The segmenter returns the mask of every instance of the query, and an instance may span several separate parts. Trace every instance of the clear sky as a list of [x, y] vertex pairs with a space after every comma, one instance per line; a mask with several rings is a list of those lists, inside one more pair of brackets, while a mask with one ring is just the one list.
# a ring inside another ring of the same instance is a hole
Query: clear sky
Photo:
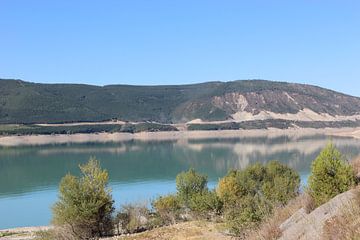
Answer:
[[60, 82], [83, 83], [100, 85], [113, 84], [130, 84], [143, 85], [166, 84], [180, 84], [219, 80], [224, 81], [240, 79], [266, 79], [313, 84], [360, 96], [360, 0], [338, 0], [264, 1], [217, 0], [142, 0], [67, 0], [0, 0], [0, 78], [15, 78], [36, 82], [56, 83]]

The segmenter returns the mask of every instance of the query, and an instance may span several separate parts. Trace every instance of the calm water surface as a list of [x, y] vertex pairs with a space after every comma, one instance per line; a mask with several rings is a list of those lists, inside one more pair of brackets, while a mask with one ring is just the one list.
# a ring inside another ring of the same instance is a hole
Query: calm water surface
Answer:
[[[13, 227], [45, 225], [49, 224], [51, 217], [51, 205], [56, 201], [58, 185], [61, 179], [66, 173], [79, 174], [78, 165], [87, 161], [90, 156], [94, 156], [101, 161], [101, 165], [109, 171], [110, 181], [116, 206], [119, 207], [123, 204], [136, 201], [141, 202], [149, 201], [159, 195], [175, 191], [175, 178], [178, 173], [192, 167], [202, 173], [208, 175], [210, 187], [214, 187], [218, 179], [226, 174], [228, 170], [234, 168], [241, 169], [252, 163], [259, 162], [264, 163], [271, 160], [278, 160], [297, 170], [301, 175], [303, 184], [305, 185], [311, 162], [329, 140], [327, 136], [317, 135], [304, 137], [288, 137], [290, 136], [222, 139], [158, 141], [145, 142], [141, 141], [134, 141], [114, 143], [95, 143], [56, 145], [36, 146], [0, 147], [0, 229]], [[360, 141], [352, 138], [332, 138], [333, 143], [341, 149], [349, 160], [360, 153]]]

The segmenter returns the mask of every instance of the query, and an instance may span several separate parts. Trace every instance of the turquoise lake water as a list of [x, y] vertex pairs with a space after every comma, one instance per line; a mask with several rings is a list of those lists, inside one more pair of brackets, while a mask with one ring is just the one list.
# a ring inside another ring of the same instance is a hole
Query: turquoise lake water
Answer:
[[[129, 141], [125, 142], [70, 144], [36, 146], [0, 147], [0, 229], [25, 226], [49, 225], [51, 218], [51, 206], [56, 201], [59, 182], [66, 173], [79, 174], [78, 165], [86, 162], [92, 155], [100, 160], [102, 167], [108, 170], [114, 199], [118, 208], [123, 204], [131, 202], [149, 202], [157, 196], [175, 191], [175, 178], [178, 173], [193, 167], [198, 171], [207, 175], [209, 179], [209, 187], [215, 187], [218, 179], [226, 174], [232, 168], [241, 169], [252, 163], [260, 162], [264, 163], [271, 160], [278, 160], [297, 170], [302, 178], [302, 183], [306, 184], [311, 162], [328, 142], [329, 138], [322, 135], [298, 137], [283, 136], [273, 137], [259, 137], [253, 138], [243, 137], [227, 139], [186, 140], [166, 141]], [[349, 159], [360, 154], [360, 141], [355, 139], [333, 137], [332, 141], [345, 155]]]

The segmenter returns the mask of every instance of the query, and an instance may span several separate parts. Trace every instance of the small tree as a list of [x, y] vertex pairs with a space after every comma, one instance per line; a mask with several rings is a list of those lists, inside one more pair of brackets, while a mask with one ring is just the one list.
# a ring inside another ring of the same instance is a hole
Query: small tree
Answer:
[[324, 148], [318, 156], [313, 162], [311, 168], [311, 174], [309, 178], [309, 194], [313, 197], [316, 207], [326, 202], [335, 196], [350, 189], [355, 183], [355, 176], [354, 172], [352, 168], [344, 159], [341, 153], [330, 143]]
[[207, 190], [207, 177], [203, 175], [199, 174], [193, 169], [190, 169], [186, 172], [182, 172], [176, 176], [176, 183], [177, 193], [180, 199], [187, 205], [189, 200], [194, 194], [201, 193], [205, 190]]
[[112, 233], [113, 226], [112, 225], [113, 202], [111, 194], [111, 190], [107, 187], [108, 181], [108, 175], [107, 171], [100, 168], [99, 162], [92, 157], [87, 164], [79, 166], [81, 170], [81, 177], [76, 177], [72, 175], [68, 174], [61, 180], [60, 187], [59, 200], [53, 207], [53, 221], [54, 225], [67, 230], [69, 235], [76, 239], [91, 239], [109, 235]]

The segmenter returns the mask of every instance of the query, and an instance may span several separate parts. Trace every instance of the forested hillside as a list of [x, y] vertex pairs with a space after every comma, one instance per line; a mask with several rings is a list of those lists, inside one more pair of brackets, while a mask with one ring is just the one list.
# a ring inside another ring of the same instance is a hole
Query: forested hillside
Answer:
[[95, 86], [79, 84], [44, 84], [32, 83], [19, 80], [4, 80], [0, 81], [0, 123], [56, 123], [94, 121], [101, 121], [113, 119], [138, 122], [143, 121], [153, 121], [163, 123], [173, 123], [186, 122], [198, 119], [205, 121], [242, 121], [245, 115], [246, 119], [267, 114], [293, 114], [302, 113], [306, 110], [312, 114], [327, 114], [331, 116], [352, 116], [360, 113], [360, 98], [351, 96], [314, 86], [281, 82], [276, 82], [261, 80], [247, 80], [227, 82], [210, 82], [198, 84], [165, 86], [137, 86], [121, 85]]

